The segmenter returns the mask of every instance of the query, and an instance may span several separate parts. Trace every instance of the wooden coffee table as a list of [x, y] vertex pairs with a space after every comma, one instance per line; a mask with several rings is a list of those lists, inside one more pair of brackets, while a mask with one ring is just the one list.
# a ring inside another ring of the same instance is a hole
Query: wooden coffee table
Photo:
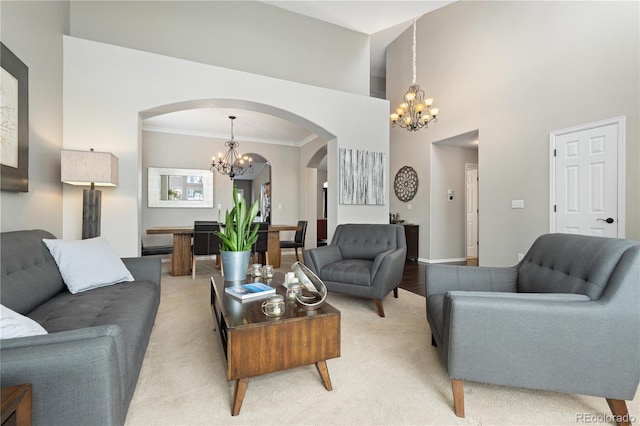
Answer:
[[[306, 310], [293, 301], [286, 301], [285, 313], [279, 318], [267, 318], [261, 310], [262, 298], [256, 300], [242, 301], [224, 292], [224, 282], [222, 276], [211, 277], [211, 306], [214, 319], [227, 363], [227, 380], [237, 380], [232, 410], [233, 417], [239, 414], [250, 377], [307, 365], [315, 364], [326, 389], [331, 392], [332, 387], [325, 360], [340, 357], [340, 312], [325, 301], [319, 309], [311, 311]], [[273, 280], [261, 280], [276, 288], [278, 294], [286, 294], [282, 284], [284, 275], [277, 273]]]

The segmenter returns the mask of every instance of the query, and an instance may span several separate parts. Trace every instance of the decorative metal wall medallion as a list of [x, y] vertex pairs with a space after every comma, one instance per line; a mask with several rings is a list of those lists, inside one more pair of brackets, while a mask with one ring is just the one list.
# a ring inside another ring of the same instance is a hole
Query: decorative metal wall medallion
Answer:
[[394, 180], [394, 190], [397, 197], [403, 202], [407, 202], [414, 198], [418, 187], [418, 177], [416, 172], [411, 166], [403, 166], [397, 173]]

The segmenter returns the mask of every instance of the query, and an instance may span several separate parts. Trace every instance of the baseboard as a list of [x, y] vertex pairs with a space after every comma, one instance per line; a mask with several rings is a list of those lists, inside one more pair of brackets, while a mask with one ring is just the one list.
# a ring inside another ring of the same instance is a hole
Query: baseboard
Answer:
[[439, 259], [429, 259], [419, 258], [418, 261], [425, 263], [435, 263], [433, 264], [440, 263], [448, 263], [461, 262], [465, 262], [468, 260], [465, 258], [459, 258]]

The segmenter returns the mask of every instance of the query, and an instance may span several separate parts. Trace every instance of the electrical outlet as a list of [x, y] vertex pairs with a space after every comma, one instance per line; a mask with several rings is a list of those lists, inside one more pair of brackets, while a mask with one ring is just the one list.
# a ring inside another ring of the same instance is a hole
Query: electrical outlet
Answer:
[[407, 205], [407, 210], [412, 210], [412, 205], [413, 204], [409, 203]]

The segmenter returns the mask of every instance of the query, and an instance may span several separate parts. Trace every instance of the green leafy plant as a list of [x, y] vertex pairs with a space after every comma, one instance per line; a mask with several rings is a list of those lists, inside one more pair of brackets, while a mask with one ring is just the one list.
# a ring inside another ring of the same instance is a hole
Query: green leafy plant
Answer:
[[225, 223], [217, 233], [222, 245], [221, 250], [226, 251], [243, 251], [250, 250], [257, 240], [259, 226], [257, 223], [252, 227], [259, 208], [257, 199], [247, 212], [247, 204], [243, 196], [238, 194], [237, 189], [234, 184], [233, 192], [234, 206], [232, 210], [225, 213]]

